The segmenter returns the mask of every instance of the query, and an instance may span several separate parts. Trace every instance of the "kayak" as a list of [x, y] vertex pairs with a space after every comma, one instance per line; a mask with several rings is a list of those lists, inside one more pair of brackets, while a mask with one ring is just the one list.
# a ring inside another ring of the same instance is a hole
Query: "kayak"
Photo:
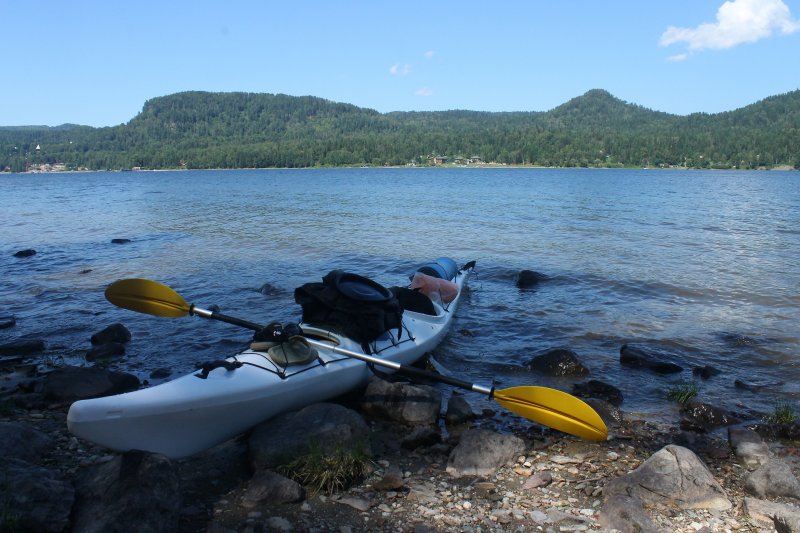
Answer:
[[315, 323], [300, 322], [301, 335], [315, 351], [313, 361], [284, 365], [264, 343], [254, 343], [240, 353], [195, 372], [156, 386], [118, 395], [77, 401], [71, 406], [67, 418], [68, 429], [76, 436], [117, 451], [141, 450], [176, 458], [187, 457], [225, 441], [274, 416], [338, 396], [367, 383], [374, 374], [370, 364], [346, 354], [364, 354], [367, 361], [370, 357], [405, 365], [411, 364], [438, 346], [446, 334], [461, 298], [466, 281], [472, 269], [473, 263], [459, 269], [453, 268], [450, 285], [458, 291], [448, 304], [431, 298], [431, 307], [422, 311], [403, 309], [401, 328], [387, 330], [367, 345]]

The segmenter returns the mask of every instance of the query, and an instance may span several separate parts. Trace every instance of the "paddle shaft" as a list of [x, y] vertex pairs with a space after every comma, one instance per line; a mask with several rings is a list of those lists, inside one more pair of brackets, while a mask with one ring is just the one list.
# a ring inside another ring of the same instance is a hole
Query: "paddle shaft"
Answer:
[[405, 366], [396, 362], [349, 350], [311, 339], [306, 339], [309, 344], [321, 348], [330, 350], [336, 353], [388, 368], [405, 375], [437, 381], [468, 390], [488, 395], [492, 395], [493, 389], [487, 388], [454, 378], [442, 375], [413, 367]]
[[[306, 339], [309, 344], [369, 363], [388, 368], [405, 375], [436, 381], [489, 396], [493, 395], [493, 388], [488, 388], [451, 377], [442, 375], [413, 367], [408, 367], [396, 362], [349, 350], [311, 339]], [[258, 324], [219, 313], [196, 307], [192, 305], [189, 312], [202, 317], [221, 321], [257, 331], [261, 330], [262, 326]]]

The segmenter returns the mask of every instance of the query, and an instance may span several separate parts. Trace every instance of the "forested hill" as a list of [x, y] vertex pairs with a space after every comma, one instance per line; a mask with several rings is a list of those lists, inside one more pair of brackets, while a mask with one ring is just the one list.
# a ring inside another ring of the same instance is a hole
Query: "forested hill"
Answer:
[[449, 162], [470, 158], [487, 163], [556, 166], [671, 166], [737, 168], [784, 165], [800, 166], [800, 90], [775, 96], [731, 112], [680, 116], [654, 111], [617, 99], [604, 90], [592, 90], [547, 112], [487, 112], [465, 111], [385, 113], [313, 97], [247, 93], [186, 92], [147, 100], [141, 112], [125, 125], [103, 128], [72, 125], [52, 126], [0, 127], [0, 169], [20, 171], [38, 164], [65, 164], [69, 168], [109, 169], [132, 168], [234, 168], [430, 164], [432, 156], [445, 156]]

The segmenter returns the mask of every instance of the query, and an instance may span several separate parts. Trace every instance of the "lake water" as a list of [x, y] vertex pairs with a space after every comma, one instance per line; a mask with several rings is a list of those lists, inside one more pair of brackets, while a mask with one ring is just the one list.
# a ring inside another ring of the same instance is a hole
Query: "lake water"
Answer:
[[[756, 172], [559, 169], [313, 169], [0, 175], [0, 315], [15, 315], [17, 327], [0, 331], [0, 344], [23, 338], [46, 338], [45, 361], [81, 364], [92, 334], [113, 322], [123, 322], [134, 334], [125, 357], [110, 365], [146, 378], [153, 369], [169, 368], [175, 376], [191, 371], [194, 363], [230, 355], [250, 340], [250, 331], [198, 318], [162, 319], [117, 309], [102, 298], [105, 286], [122, 277], [144, 277], [167, 283], [200, 308], [218, 305], [226, 314], [257, 322], [298, 320], [300, 311], [293, 299], [294, 288], [338, 268], [369, 276], [386, 285], [402, 284], [417, 265], [440, 256], [450, 256], [460, 264], [475, 259], [479, 267], [449, 336], [433, 357], [454, 375], [484, 385], [538, 384], [570, 391], [575, 379], [547, 379], [524, 368], [532, 357], [557, 346], [572, 348], [596, 378], [618, 386], [626, 397], [622, 409], [647, 416], [674, 417], [664, 392], [676, 383], [693, 379], [691, 367], [710, 364], [723, 372], [710, 380], [698, 380], [700, 398], [741, 411], [770, 411], [777, 401], [794, 401], [800, 394], [800, 179], [798, 172]], [[620, 366], [619, 349], [625, 343], [654, 348], [686, 369], [682, 374], [665, 377]], [[514, 277], [525, 268], [550, 277], [533, 290], [517, 290]], [[733, 387], [736, 380], [773, 384], [758, 394]], [[13, 252], [34, 247], [36, 256], [20, 259]], [[494, 405], [485, 399], [473, 397], [476, 407]], [[115, 238], [132, 240], [126, 244], [111, 244]]]

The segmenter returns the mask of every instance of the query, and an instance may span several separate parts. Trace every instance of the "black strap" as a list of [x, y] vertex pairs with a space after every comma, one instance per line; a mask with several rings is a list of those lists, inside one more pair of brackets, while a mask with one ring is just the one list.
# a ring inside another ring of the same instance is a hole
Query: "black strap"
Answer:
[[210, 372], [218, 368], [224, 368], [228, 371], [231, 371], [241, 367], [244, 363], [237, 361], [216, 360], [211, 362], [204, 363], [196, 367], [202, 371], [194, 376], [198, 377], [206, 380]]

